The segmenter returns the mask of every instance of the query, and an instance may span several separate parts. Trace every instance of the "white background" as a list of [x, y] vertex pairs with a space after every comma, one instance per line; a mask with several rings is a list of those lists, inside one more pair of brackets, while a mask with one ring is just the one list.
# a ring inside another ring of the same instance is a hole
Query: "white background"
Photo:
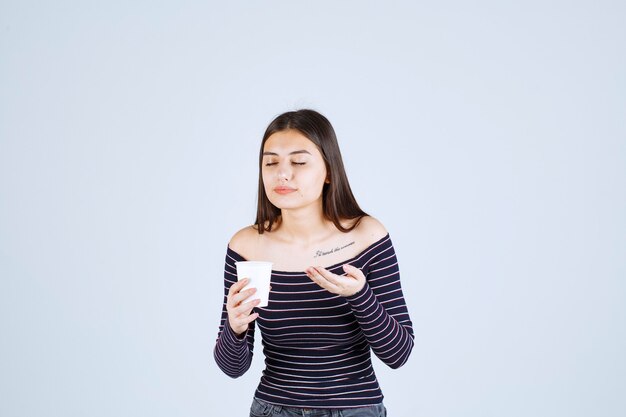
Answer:
[[626, 58], [626, 6], [620, 1], [496, 1], [380, 2], [362, 1], [134, 2], [1, 0], [0, 11], [0, 416], [246, 416], [264, 363], [259, 345], [250, 372], [235, 381], [222, 374], [212, 359], [222, 299], [224, 253], [231, 234], [254, 220], [258, 146], [267, 123], [284, 111], [307, 107], [323, 112], [335, 126], [351, 183], [361, 207], [385, 223], [397, 248], [404, 289], [417, 336], [410, 362], [395, 372], [375, 362], [390, 416], [626, 416]]

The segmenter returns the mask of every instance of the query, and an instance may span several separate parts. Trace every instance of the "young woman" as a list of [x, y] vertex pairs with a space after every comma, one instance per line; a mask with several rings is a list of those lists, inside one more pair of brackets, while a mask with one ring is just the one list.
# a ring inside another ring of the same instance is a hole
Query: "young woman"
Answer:
[[[398, 368], [406, 362], [413, 347], [413, 330], [402, 292], [397, 259], [389, 236], [383, 225], [360, 209], [350, 188], [333, 128], [325, 117], [311, 109], [283, 113], [272, 121], [264, 134], [260, 150], [257, 218], [254, 225], [242, 229], [233, 236], [227, 249], [225, 265], [225, 296], [214, 356], [219, 367], [233, 379], [245, 373], [251, 364], [256, 326], [260, 329], [266, 366], [252, 402], [251, 416], [384, 416], [383, 396], [371, 363], [371, 350], [389, 367]], [[243, 303], [255, 290], [242, 290], [248, 281], [237, 282], [235, 261], [260, 260], [273, 262], [269, 306], [257, 309], [258, 300]]]

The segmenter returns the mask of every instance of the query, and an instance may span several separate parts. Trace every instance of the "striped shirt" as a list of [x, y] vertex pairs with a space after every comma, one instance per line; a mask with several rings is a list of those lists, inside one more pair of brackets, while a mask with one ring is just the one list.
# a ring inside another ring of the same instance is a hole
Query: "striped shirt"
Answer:
[[407, 361], [414, 344], [413, 329], [401, 288], [398, 264], [391, 240], [388, 234], [355, 257], [326, 269], [336, 274], [344, 274], [342, 266], [348, 263], [360, 269], [366, 277], [365, 287], [353, 296], [345, 297], [333, 294], [317, 285], [303, 272], [290, 272], [272, 271], [271, 282], [272, 287], [268, 307], [256, 309], [260, 316], [250, 324], [246, 333], [238, 338], [228, 324], [226, 299], [230, 286], [237, 281], [235, 262], [246, 260], [228, 247], [225, 262], [225, 293], [220, 326], [214, 352], [215, 360], [222, 371], [234, 378], [241, 376], [249, 369], [253, 355], [255, 327], [260, 328], [266, 366], [255, 394], [257, 398], [278, 405], [309, 408], [345, 408], [360, 407], [382, 403], [383, 396], [372, 366], [370, 352], [374, 352], [383, 362], [392, 368], [398, 368]]

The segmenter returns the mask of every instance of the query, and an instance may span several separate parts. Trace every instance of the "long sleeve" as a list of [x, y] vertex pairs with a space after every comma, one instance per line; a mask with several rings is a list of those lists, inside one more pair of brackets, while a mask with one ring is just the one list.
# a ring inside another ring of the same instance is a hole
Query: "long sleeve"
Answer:
[[396, 369], [406, 363], [414, 345], [414, 335], [412, 325], [401, 287], [398, 263], [391, 241], [389, 237], [371, 250], [371, 258], [367, 259], [361, 269], [365, 275], [367, 281], [363, 289], [353, 296], [346, 298], [371, 348], [378, 358], [392, 368]]
[[227, 251], [225, 262], [224, 279], [224, 295], [220, 325], [215, 347], [214, 350], [214, 357], [217, 364], [222, 371], [230, 377], [235, 378], [242, 376], [249, 368], [252, 360], [254, 345], [254, 338], [255, 324], [252, 322], [243, 338], [237, 337], [228, 323], [228, 314], [226, 308], [227, 297], [230, 287], [237, 281], [235, 261]]

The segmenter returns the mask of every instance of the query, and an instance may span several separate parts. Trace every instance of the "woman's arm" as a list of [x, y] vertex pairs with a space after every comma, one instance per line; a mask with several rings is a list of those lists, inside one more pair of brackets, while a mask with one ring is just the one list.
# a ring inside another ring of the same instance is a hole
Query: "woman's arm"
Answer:
[[345, 275], [341, 276], [331, 273], [324, 268], [312, 267], [307, 269], [308, 276], [322, 287], [333, 293], [344, 296], [349, 304], [372, 350], [384, 363], [393, 368], [398, 368], [406, 362], [414, 346], [414, 333], [400, 283], [400, 275], [394, 248], [388, 234], [367, 251], [359, 262], [360, 268], [349, 265], [344, 266]]
[[254, 332], [255, 330], [254, 321], [250, 322], [246, 331], [240, 335], [236, 334], [229, 323], [228, 307], [229, 295], [233, 303], [233, 297], [237, 296], [243, 299], [247, 298], [250, 294], [239, 293], [240, 288], [242, 283], [237, 283], [235, 260], [231, 255], [230, 251], [227, 251], [225, 263], [224, 278], [224, 299], [219, 330], [214, 351], [214, 357], [217, 364], [224, 373], [233, 378], [236, 378], [242, 375], [249, 369], [252, 360], [254, 345]]
[[379, 247], [375, 255], [363, 266], [362, 271], [366, 271], [366, 283], [360, 291], [353, 295], [346, 298], [351, 307], [370, 346], [379, 359], [395, 370], [406, 363], [414, 345], [414, 335], [411, 321], [401, 287], [398, 264], [391, 240], [387, 238]]

